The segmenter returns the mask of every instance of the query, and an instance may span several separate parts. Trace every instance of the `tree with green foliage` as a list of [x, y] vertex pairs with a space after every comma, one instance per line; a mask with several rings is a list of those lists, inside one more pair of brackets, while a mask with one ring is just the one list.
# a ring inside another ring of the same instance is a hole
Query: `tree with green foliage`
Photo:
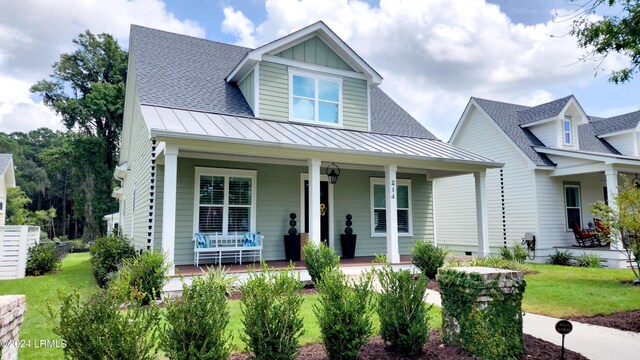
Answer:
[[618, 194], [609, 200], [609, 204], [601, 201], [595, 203], [592, 207], [592, 213], [602, 220], [605, 229], [609, 227], [611, 235], [611, 239], [614, 244], [621, 245], [621, 251], [625, 254], [634, 274], [636, 278], [635, 283], [640, 284], [640, 188], [636, 187], [628, 177], [622, 175], [622, 180], [618, 187]]
[[6, 225], [21, 225], [26, 224], [28, 215], [27, 205], [32, 202], [27, 196], [20, 186], [16, 186], [15, 188], [7, 188], [6, 220]]
[[92, 135], [102, 140], [107, 148], [104, 159], [108, 167], [114, 166], [122, 127], [128, 55], [111, 35], [103, 33], [96, 35], [87, 30], [72, 41], [79, 47], [75, 52], [61, 54], [60, 60], [53, 65], [53, 73], [50, 80], [41, 80], [31, 87], [31, 91], [42, 95], [44, 103], [62, 116], [63, 123], [69, 130], [77, 128], [83, 133]]
[[[612, 53], [620, 53], [630, 57], [630, 63], [628, 67], [612, 71], [609, 80], [615, 84], [624, 83], [631, 80], [634, 74], [640, 70], [640, 0], [590, 0], [582, 3], [577, 11], [567, 16], [574, 18], [570, 34], [577, 37], [579, 46], [586, 49], [592, 49], [585, 59], [592, 57], [602, 60]], [[620, 15], [605, 15], [595, 20], [593, 19], [597, 9], [605, 5], [612, 9], [620, 9]]]

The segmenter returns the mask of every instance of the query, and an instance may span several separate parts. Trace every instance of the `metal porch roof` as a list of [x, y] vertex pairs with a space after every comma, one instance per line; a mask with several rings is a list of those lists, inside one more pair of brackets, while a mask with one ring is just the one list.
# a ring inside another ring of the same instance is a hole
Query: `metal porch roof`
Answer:
[[473, 163], [490, 167], [498, 167], [502, 165], [488, 158], [437, 140], [366, 132], [345, 129], [278, 121], [168, 108], [148, 105], [141, 105], [142, 114], [152, 136], [231, 142], [267, 146], [287, 147], [314, 150], [326, 150], [341, 151], [366, 155], [382, 155], [466, 163]]

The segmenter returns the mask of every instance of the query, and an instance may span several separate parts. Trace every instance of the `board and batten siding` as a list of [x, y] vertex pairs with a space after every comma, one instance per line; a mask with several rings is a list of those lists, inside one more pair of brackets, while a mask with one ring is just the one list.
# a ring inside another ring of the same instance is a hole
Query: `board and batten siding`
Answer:
[[319, 38], [315, 36], [278, 53], [275, 56], [298, 61], [319, 65], [342, 70], [355, 71], [347, 63]]
[[[288, 67], [285, 65], [262, 61], [259, 65], [259, 93], [260, 117], [265, 119], [283, 121], [289, 121], [289, 76]], [[342, 116], [344, 128], [353, 130], [368, 131], [369, 126], [368, 121], [369, 116], [368, 111], [368, 88], [365, 80], [348, 77], [342, 77]]]
[[[502, 184], [504, 188], [504, 207], [507, 244], [510, 248], [515, 242], [519, 243], [525, 232], [536, 232], [536, 222], [533, 171], [529, 169], [529, 163], [499, 131], [483, 113], [474, 108], [468, 114], [468, 118], [453, 144], [505, 164], [503, 170], [503, 185], [500, 180], [500, 169], [488, 169], [486, 177], [486, 190], [489, 242], [491, 252], [496, 252], [504, 245], [502, 199]], [[474, 179], [473, 174], [434, 180], [434, 205], [436, 216], [436, 236], [439, 245], [446, 246], [457, 253], [469, 251], [476, 256], [478, 250]]]
[[[308, 172], [306, 167], [196, 159], [178, 157], [175, 261], [176, 265], [193, 264], [193, 232], [195, 167], [256, 170], [257, 192], [257, 220], [256, 229], [264, 235], [263, 254], [264, 260], [280, 260], [285, 258], [283, 239], [288, 230], [289, 213], [293, 212], [298, 215], [298, 231], [304, 221], [302, 217], [300, 192], [301, 182], [301, 174]], [[344, 231], [345, 215], [350, 212], [353, 216], [353, 228], [358, 237], [355, 256], [386, 254], [386, 237], [371, 237], [370, 177], [384, 177], [384, 172], [348, 170], [342, 173], [338, 183], [334, 187], [333, 203], [330, 208], [330, 215], [334, 224], [334, 249], [341, 254], [340, 234]], [[433, 239], [432, 184], [422, 175], [398, 173], [398, 179], [412, 179], [412, 219], [413, 237], [399, 237], [399, 254], [407, 254], [414, 240]], [[163, 166], [158, 166], [158, 172], [155, 223], [155, 248], [160, 250], [162, 233], [162, 218]]]
[[239, 87], [247, 102], [253, 111], [255, 112], [254, 95], [254, 71], [252, 70], [243, 80], [238, 83], [238, 87]]

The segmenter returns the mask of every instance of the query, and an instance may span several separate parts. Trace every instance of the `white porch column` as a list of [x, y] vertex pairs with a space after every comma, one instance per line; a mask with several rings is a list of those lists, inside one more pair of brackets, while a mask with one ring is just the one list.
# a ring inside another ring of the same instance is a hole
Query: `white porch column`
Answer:
[[309, 205], [308, 209], [309, 213], [309, 229], [307, 229], [309, 236], [309, 240], [316, 244], [319, 244], [321, 240], [321, 225], [320, 202], [320, 173], [321, 159], [309, 159], [308, 162], [309, 200]]
[[[618, 195], [618, 172], [612, 165], [608, 165], [605, 170], [606, 185], [607, 187], [608, 205], [617, 212], [617, 205], [614, 198]], [[611, 234], [613, 242], [611, 244], [611, 248], [621, 250], [623, 248], [620, 236], [623, 235], [616, 232], [614, 232]]]
[[177, 178], [177, 161], [178, 149], [176, 145], [167, 144], [165, 150], [164, 178], [163, 197], [162, 235], [162, 251], [167, 255], [167, 259], [171, 262], [171, 266], [167, 275], [171, 276], [175, 274], [174, 255], [175, 244], [176, 200]]
[[489, 250], [488, 225], [486, 199], [486, 170], [481, 170], [483, 171], [474, 172], [475, 183], [476, 205], [477, 225], [478, 249], [479, 257], [483, 258], [489, 255], [490, 251]]
[[386, 222], [387, 260], [391, 263], [399, 263], [400, 261], [398, 240], [397, 211], [397, 181], [396, 177], [397, 173], [397, 165], [389, 164], [391, 165], [385, 165], [385, 180], [386, 214]]

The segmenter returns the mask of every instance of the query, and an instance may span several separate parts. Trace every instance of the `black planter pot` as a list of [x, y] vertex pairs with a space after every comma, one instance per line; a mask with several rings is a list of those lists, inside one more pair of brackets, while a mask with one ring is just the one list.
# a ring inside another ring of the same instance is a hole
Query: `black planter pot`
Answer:
[[300, 234], [296, 235], [284, 235], [285, 252], [286, 260], [299, 261], [300, 259], [301, 247]]
[[342, 253], [344, 259], [353, 259], [355, 255], [356, 240], [357, 236], [356, 234], [340, 234], [341, 241]]

